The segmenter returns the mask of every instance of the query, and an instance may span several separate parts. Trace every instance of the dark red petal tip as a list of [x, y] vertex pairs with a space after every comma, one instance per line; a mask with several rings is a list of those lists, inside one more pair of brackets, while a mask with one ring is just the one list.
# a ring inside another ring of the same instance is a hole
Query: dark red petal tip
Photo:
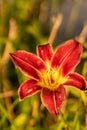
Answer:
[[68, 41], [64, 44], [59, 47], [56, 51], [52, 59], [52, 64], [51, 62], [52, 67], [56, 67], [54, 68], [60, 67], [62, 71], [63, 75], [63, 76], [67, 74], [73, 69], [74, 69], [77, 64], [79, 63], [81, 54], [82, 52], [82, 45], [78, 42], [75, 40], [70, 40]]
[[36, 55], [29, 52], [23, 51], [24, 50], [21, 50], [17, 51], [12, 54], [13, 53], [10, 54], [12, 58], [14, 56], [20, 59], [34, 67], [39, 70], [45, 70], [46, 68], [46, 66], [42, 59], [37, 56]]
[[29, 62], [25, 60], [27, 57], [23, 58], [23, 56], [18, 56], [22, 53], [19, 54], [19, 52], [14, 52], [16, 53], [12, 53], [10, 54], [15, 65], [20, 69], [26, 74], [31, 77], [35, 79], [39, 79], [40, 71], [35, 68], [35, 67], [30, 64], [29, 63]]
[[65, 90], [63, 86], [60, 86], [57, 90], [53, 91], [49, 90], [50, 89], [43, 88], [41, 92], [41, 98], [43, 105], [47, 108], [50, 113], [55, 114], [57, 115], [58, 113], [58, 111], [65, 98], [66, 95]]
[[37, 53], [39, 56], [41, 58], [45, 61], [50, 61], [53, 55], [53, 52], [51, 44], [47, 43], [49, 44], [41, 45], [40, 44], [37, 48]]
[[70, 72], [69, 77], [67, 81], [65, 84], [65, 85], [72, 86], [84, 91], [86, 90], [87, 86], [86, 79], [85, 81], [84, 77], [77, 73], [73, 73], [75, 72], [71, 73]]
[[29, 80], [28, 80], [22, 83], [19, 88], [18, 92], [20, 99], [21, 100], [22, 100], [27, 97], [31, 96], [37, 93], [41, 90], [41, 87], [37, 85], [37, 81], [36, 81], [32, 79], [31, 79]]

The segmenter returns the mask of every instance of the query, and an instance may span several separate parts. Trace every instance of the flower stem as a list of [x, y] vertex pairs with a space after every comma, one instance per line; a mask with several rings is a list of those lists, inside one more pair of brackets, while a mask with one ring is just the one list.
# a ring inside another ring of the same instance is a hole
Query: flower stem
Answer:
[[59, 28], [62, 22], [63, 17], [62, 14], [59, 14], [56, 19], [54, 23], [53, 27], [48, 40], [48, 43], [52, 44], [57, 34]]
[[87, 21], [86, 24], [85, 22], [82, 30], [79, 36], [75, 38], [77, 39], [75, 40], [77, 40], [82, 43], [85, 42], [87, 35]]

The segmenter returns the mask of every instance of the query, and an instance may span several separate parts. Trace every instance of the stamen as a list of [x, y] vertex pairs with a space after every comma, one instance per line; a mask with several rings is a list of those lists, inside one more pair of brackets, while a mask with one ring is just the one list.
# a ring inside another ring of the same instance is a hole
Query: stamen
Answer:
[[41, 82], [40, 80], [38, 84], [43, 87], [47, 88], [51, 90], [57, 89], [60, 85], [66, 81], [66, 78], [62, 77], [58, 70], [57, 71], [53, 69], [48, 69], [46, 72], [41, 75]]

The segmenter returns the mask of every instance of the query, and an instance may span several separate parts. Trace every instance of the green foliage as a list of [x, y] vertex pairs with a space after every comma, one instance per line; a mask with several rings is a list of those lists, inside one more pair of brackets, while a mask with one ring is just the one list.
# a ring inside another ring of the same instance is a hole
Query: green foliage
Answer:
[[[26, 50], [31, 52], [36, 53], [36, 47], [38, 44], [42, 44], [46, 43], [50, 34], [52, 26], [53, 26], [53, 22], [52, 18], [56, 19], [55, 18], [56, 14], [59, 13], [59, 10], [61, 6], [63, 7], [66, 2], [68, 3], [70, 1], [66, 0], [67, 1], [55, 0], [56, 1], [51, 0], [45, 1], [47, 0], [0, 0], [0, 130], [87, 130], [87, 92], [83, 93], [82, 92], [78, 90], [78, 91], [74, 88], [67, 88], [67, 96], [66, 100], [60, 110], [58, 116], [52, 115], [47, 111], [47, 109], [42, 106], [39, 94], [26, 99], [24, 101], [20, 102], [19, 101], [17, 92], [20, 84], [29, 77], [24, 76], [19, 70], [15, 68], [10, 58], [9, 53], [18, 50]], [[84, 42], [83, 45], [84, 49], [83, 51], [81, 63], [79, 65], [76, 70], [78, 70], [86, 79], [87, 81], [87, 42]], [[69, 40], [73, 35], [71, 31], [67, 37], [67, 26], [65, 31], [64, 29], [65, 35], [60, 33], [60, 37], [62, 37], [61, 43], [62, 42], [67, 39], [68, 36]], [[79, 3], [79, 1], [75, 1], [75, 5]], [[71, 22], [71, 23], [75, 20], [72, 20]], [[55, 38], [56, 42], [57, 44], [57, 38], [56, 40]], [[72, 14], [71, 11], [70, 14]]]

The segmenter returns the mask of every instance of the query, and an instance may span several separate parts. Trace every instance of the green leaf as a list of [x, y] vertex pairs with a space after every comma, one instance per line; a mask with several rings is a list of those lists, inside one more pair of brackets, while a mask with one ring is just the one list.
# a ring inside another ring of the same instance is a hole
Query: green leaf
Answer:
[[25, 113], [21, 113], [23, 114], [18, 115], [13, 122], [13, 124], [11, 128], [13, 129], [11, 130], [18, 130], [16, 129], [21, 130], [21, 128], [23, 128], [26, 123], [27, 119], [27, 115]]
[[87, 60], [84, 64], [82, 72], [83, 76], [87, 79]]
[[82, 58], [87, 58], [87, 52], [86, 51], [82, 53]]

